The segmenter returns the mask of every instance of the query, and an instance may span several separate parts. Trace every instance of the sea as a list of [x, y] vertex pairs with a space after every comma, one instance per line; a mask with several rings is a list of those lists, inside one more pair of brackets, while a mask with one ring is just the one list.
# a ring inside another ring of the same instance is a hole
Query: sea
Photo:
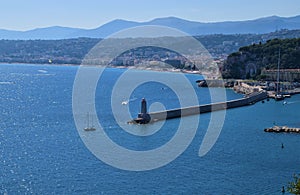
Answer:
[[[173, 160], [165, 164], [149, 170], [127, 170], [110, 164], [103, 160], [87, 147], [81, 136], [82, 129], [78, 129], [75, 123], [73, 109], [73, 98], [74, 83], [79, 66], [72, 66], [39, 65], [21, 64], [0, 64], [0, 194], [146, 194], [280, 194], [283, 186], [287, 187], [288, 183], [293, 180], [293, 175], [300, 173], [300, 135], [289, 133], [278, 134], [264, 132], [263, 129], [275, 125], [285, 125], [293, 127], [300, 127], [300, 94], [285, 100], [285, 104], [281, 101], [276, 102], [271, 99], [248, 106], [226, 110], [225, 119], [218, 137], [212, 148], [204, 156], [199, 156], [199, 148], [205, 135], [212, 113], [185, 117], [189, 119], [197, 118], [199, 123], [191, 142], [182, 153]], [[162, 122], [160, 129], [152, 134], [141, 136], [131, 134], [121, 128], [115, 117], [114, 112], [118, 112], [118, 107], [127, 106], [132, 118], [136, 117], [140, 109], [141, 98], [146, 98], [148, 106], [156, 104], [160, 108], [173, 109], [181, 106], [179, 99], [189, 97], [189, 93], [185, 92], [186, 86], [176, 80], [176, 73], [156, 72], [152, 73], [154, 79], [142, 83], [134, 89], [124, 83], [122, 87], [132, 91], [130, 97], [116, 104], [116, 108], [112, 108], [111, 99], [114, 86], [121, 75], [125, 74], [126, 69], [116, 69], [106, 68], [99, 80], [95, 94], [95, 109], [97, 114], [95, 123], [99, 122], [107, 135], [112, 141], [122, 147], [132, 151], [148, 151], [162, 146], [174, 137], [178, 126], [182, 118], [173, 119]], [[190, 104], [205, 104], [214, 101], [208, 88], [199, 88], [195, 82], [202, 76], [191, 74], [185, 74], [186, 78], [196, 95], [198, 101]], [[162, 78], [171, 77], [174, 75], [175, 89], [162, 82], [156, 82], [155, 78]], [[226, 89], [226, 99], [231, 100], [244, 97], [230, 89]], [[134, 126], [123, 121], [126, 126], [136, 130], [147, 131], [147, 126], [152, 124]], [[112, 157], [119, 154], [112, 153], [107, 147], [107, 156]], [[148, 74], [144, 70], [135, 70], [139, 75]], [[93, 132], [83, 132], [91, 136], [100, 129]], [[186, 96], [179, 95], [182, 91]], [[222, 90], [216, 87], [215, 91]], [[158, 162], [161, 156], [157, 156]]]

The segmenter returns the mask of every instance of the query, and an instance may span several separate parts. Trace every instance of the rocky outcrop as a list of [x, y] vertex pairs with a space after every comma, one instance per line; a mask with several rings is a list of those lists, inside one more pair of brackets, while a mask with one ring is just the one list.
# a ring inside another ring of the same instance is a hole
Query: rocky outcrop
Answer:
[[227, 59], [224, 63], [223, 70], [222, 69], [223, 78], [247, 79], [252, 78], [253, 78], [258, 75], [259, 70], [262, 65], [261, 59], [259, 55], [253, 52], [251, 52], [247, 50], [245, 51], [242, 47], [238, 52], [230, 54]]
[[262, 91], [262, 88], [259, 86], [252, 86], [244, 82], [240, 82], [240, 80], [233, 88], [235, 92], [247, 95], [249, 95], [256, 92]]
[[199, 80], [195, 82], [197, 82], [199, 87], [220, 87], [231, 88], [233, 87], [235, 82], [233, 81], [235, 80], [220, 80], [222, 79], [218, 80], [219, 79], [214, 80], [210, 80], [206, 79], [207, 80]]

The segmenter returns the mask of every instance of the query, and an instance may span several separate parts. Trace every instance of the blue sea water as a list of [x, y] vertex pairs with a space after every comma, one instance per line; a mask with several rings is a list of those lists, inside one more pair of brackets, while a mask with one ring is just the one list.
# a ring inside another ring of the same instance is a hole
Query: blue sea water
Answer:
[[[288, 182], [292, 180], [292, 174], [300, 172], [300, 135], [294, 134], [279, 134], [265, 133], [263, 129], [277, 124], [300, 127], [300, 95], [287, 99], [287, 105], [272, 100], [250, 106], [227, 110], [225, 122], [218, 140], [211, 150], [203, 157], [198, 156], [199, 147], [203, 139], [211, 114], [204, 114], [200, 116], [200, 124], [195, 137], [184, 153], [170, 163], [157, 169], [146, 171], [127, 171], [118, 169], [104, 163], [94, 156], [85, 146], [79, 135], [74, 122], [72, 110], [72, 93], [74, 80], [78, 67], [69, 66], [22, 65], [2, 64], [0, 68], [0, 194], [178, 194], [281, 194], [281, 187], [286, 186]], [[125, 147], [136, 150], [149, 150], [160, 146], [172, 138], [180, 119], [173, 119], [166, 122], [162, 130], [150, 136], [138, 137], [126, 133], [117, 125], [111, 112], [110, 96], [115, 80], [125, 71], [121, 69], [107, 69], [100, 82], [105, 84], [98, 87], [96, 95], [96, 106], [99, 120], [112, 140]], [[180, 105], [175, 93], [162, 83], [151, 82], [140, 86], [133, 93], [129, 101], [130, 110], [133, 116], [139, 111], [141, 97], [146, 97], [149, 105], [158, 101], [164, 104], [166, 108], [175, 108]], [[193, 75], [187, 75], [197, 94], [200, 103], [207, 103], [211, 101], [208, 89], [198, 88], [195, 83], [199, 76]], [[228, 100], [243, 97], [230, 90], [226, 90]], [[157, 73], [157, 76], [172, 73]], [[280, 148], [283, 142], [284, 149]]]

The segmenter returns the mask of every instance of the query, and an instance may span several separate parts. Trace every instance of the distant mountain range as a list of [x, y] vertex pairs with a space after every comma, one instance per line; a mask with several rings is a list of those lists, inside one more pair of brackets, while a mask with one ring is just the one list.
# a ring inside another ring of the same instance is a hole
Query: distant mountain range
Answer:
[[273, 32], [282, 29], [287, 29], [291, 30], [296, 29], [300, 29], [300, 15], [293, 17], [282, 17], [274, 16], [244, 21], [234, 21], [207, 23], [184, 20], [176, 17], [159, 18], [146, 22], [137, 22], [121, 20], [120, 19], [112, 21], [94, 29], [85, 29], [64, 27], [56, 26], [44, 28], [39, 28], [27, 31], [16, 31], [0, 29], [0, 39], [7, 39], [14, 40], [18, 39], [22, 40], [35, 39], [51, 40], [56, 39], [65, 39], [82, 37], [97, 38], [104, 38], [115, 32], [128, 28], [145, 25], [160, 25], [175, 28], [192, 35], [224, 34], [259, 34]]

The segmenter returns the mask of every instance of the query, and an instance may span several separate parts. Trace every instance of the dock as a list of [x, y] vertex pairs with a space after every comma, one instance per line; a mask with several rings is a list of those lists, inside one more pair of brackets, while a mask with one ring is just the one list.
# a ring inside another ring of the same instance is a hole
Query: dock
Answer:
[[[222, 102], [194, 106], [175, 109], [161, 111], [148, 113], [146, 108], [145, 110], [145, 108], [146, 102], [145, 104], [145, 99], [142, 100], [142, 107], [141, 111], [138, 115], [138, 118], [134, 119], [128, 123], [132, 122], [134, 123], [145, 124], [151, 122], [176, 118], [187, 116], [200, 114], [212, 112], [220, 110], [230, 109], [254, 104], [257, 102], [262, 101], [267, 98], [268, 98], [268, 96], [267, 92], [262, 91], [260, 92], [255, 92], [243, 98]], [[147, 118], [143, 118], [144, 115]]]
[[[284, 94], [283, 92], [283, 97], [286, 98], [288, 98], [292, 96], [293, 95], [300, 94], [300, 90], [298, 87], [297, 89], [291, 90], [286, 90]], [[275, 99], [276, 92], [272, 91], [268, 91], [268, 97], [271, 98]]]

